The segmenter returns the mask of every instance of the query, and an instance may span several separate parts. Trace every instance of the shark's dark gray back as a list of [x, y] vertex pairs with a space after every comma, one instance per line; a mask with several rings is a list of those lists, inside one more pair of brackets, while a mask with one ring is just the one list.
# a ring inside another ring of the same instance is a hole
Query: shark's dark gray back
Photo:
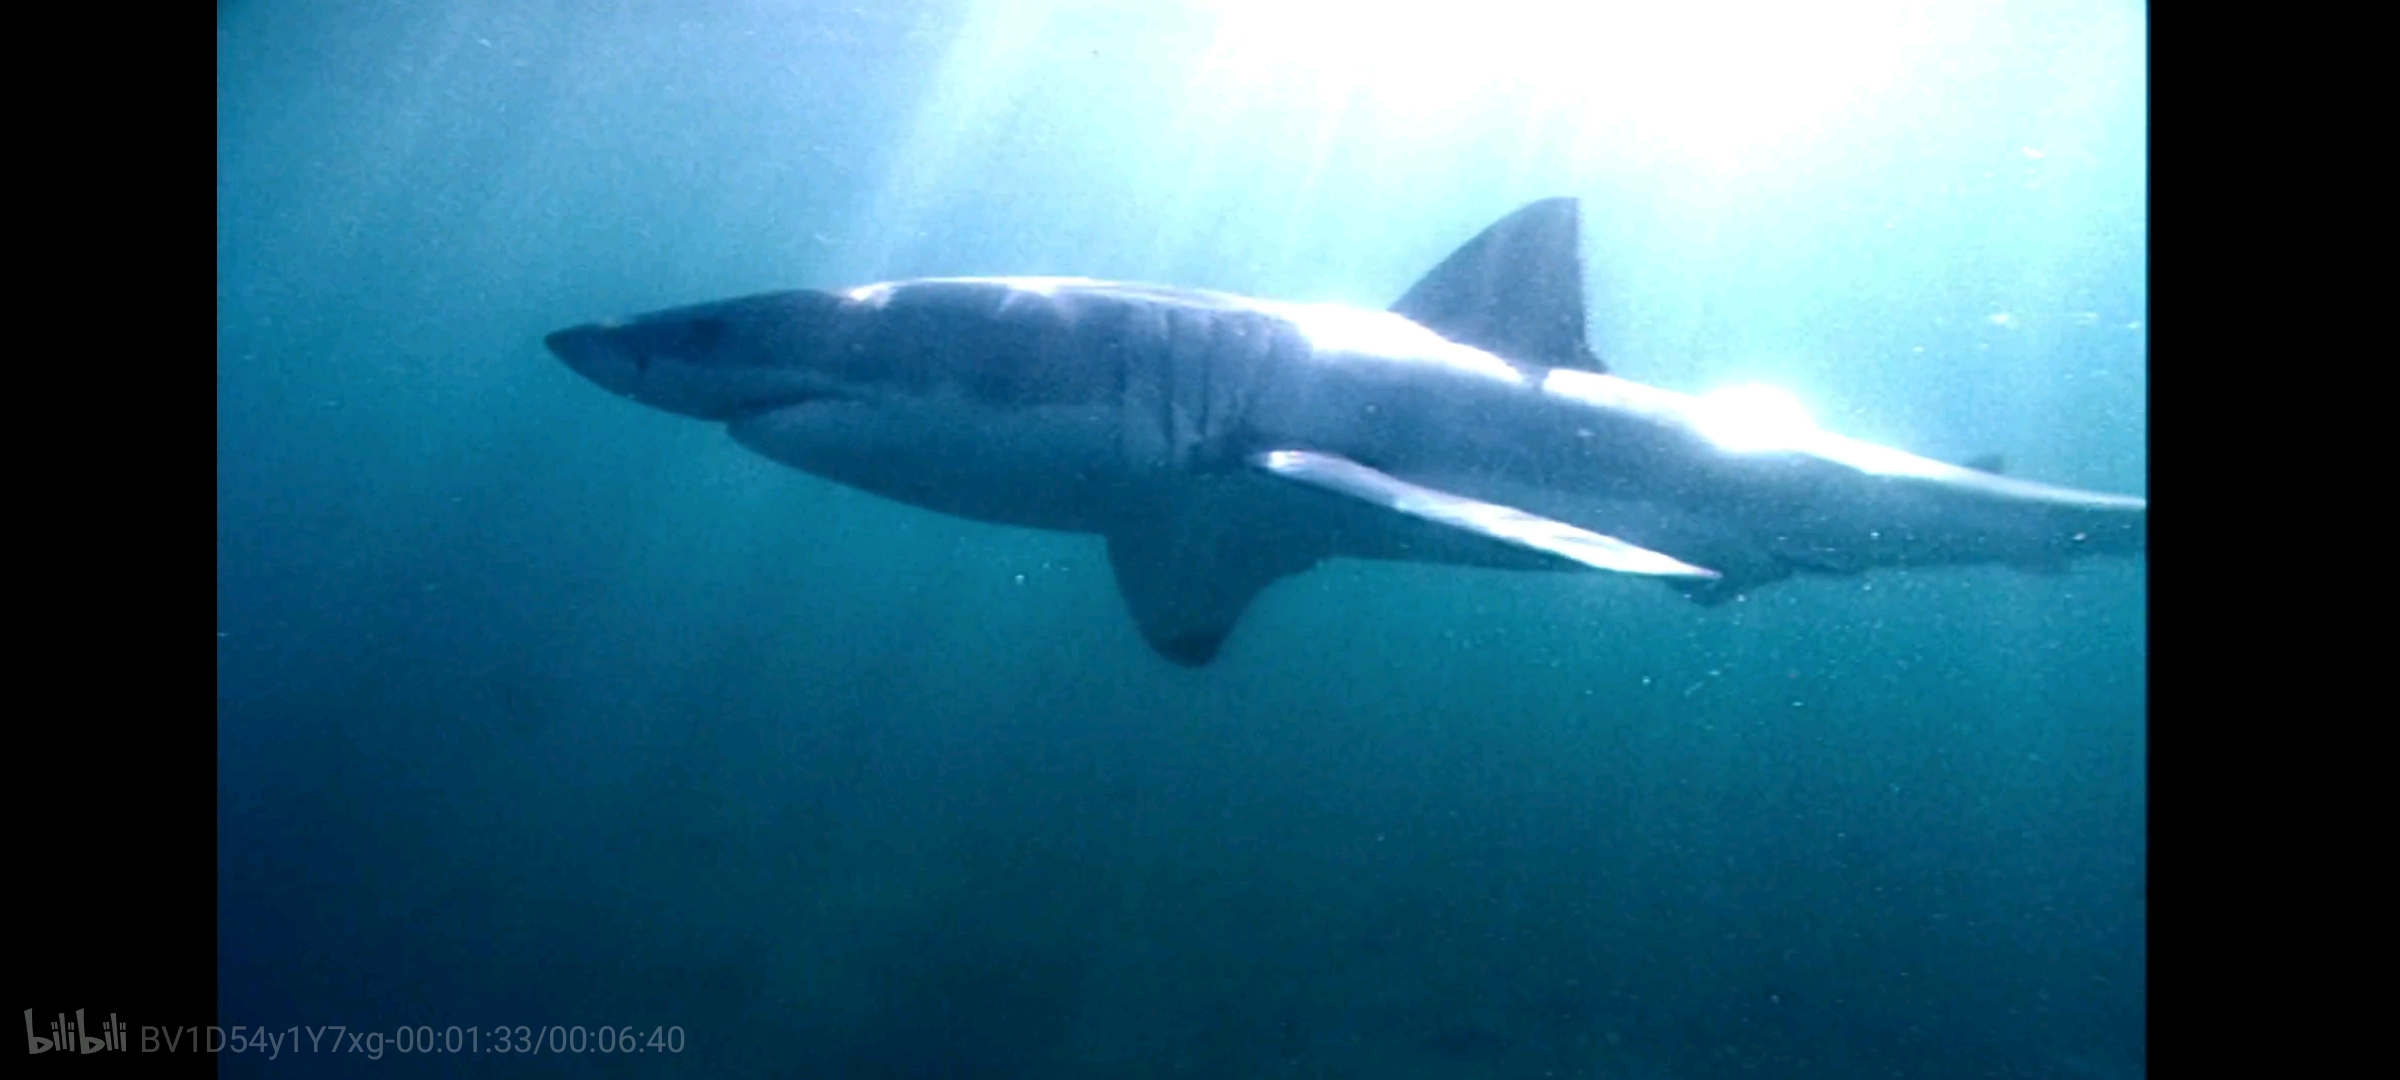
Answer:
[[1205, 291], [1074, 279], [927, 279], [859, 291], [823, 348], [842, 364], [858, 364], [847, 376], [898, 385], [926, 394], [951, 392], [992, 408], [1121, 407], [1128, 461], [1136, 470], [1232, 467], [1238, 455], [1229, 440], [1239, 429], [1246, 405], [1270, 367], [1306, 356], [1309, 346], [1287, 321], [1235, 297]]

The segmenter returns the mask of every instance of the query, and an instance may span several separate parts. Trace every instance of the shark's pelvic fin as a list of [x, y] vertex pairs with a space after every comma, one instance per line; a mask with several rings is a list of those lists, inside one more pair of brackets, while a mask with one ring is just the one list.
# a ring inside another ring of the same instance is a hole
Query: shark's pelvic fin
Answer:
[[1554, 198], [1527, 205], [1487, 228], [1424, 276], [1390, 309], [1449, 339], [1519, 361], [1605, 373], [1606, 369], [1587, 344], [1577, 201], [1571, 198]]
[[1664, 577], [1714, 579], [1718, 574], [1628, 542], [1512, 508], [1412, 484], [1337, 455], [1297, 450], [1278, 450], [1252, 456], [1252, 464], [1275, 475], [1402, 513], [1571, 561], [1594, 569]]

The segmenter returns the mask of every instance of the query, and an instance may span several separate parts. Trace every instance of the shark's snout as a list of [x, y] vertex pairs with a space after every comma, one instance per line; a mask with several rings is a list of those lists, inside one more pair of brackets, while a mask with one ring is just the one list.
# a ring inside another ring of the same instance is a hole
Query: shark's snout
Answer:
[[571, 369], [602, 389], [655, 408], [703, 420], [730, 421], [837, 395], [840, 389], [809, 370], [806, 364], [785, 362], [779, 357], [761, 358], [717, 305], [579, 325], [551, 333], [543, 339], [545, 346]]
[[579, 350], [586, 348], [596, 328], [588, 324], [556, 331], [545, 336], [544, 343], [549, 350], [563, 359], [568, 359]]
[[544, 338], [545, 347], [572, 369], [590, 379], [612, 389], [623, 389], [618, 384], [639, 369], [638, 359], [612, 339], [608, 328], [600, 324], [584, 324], [554, 332]]

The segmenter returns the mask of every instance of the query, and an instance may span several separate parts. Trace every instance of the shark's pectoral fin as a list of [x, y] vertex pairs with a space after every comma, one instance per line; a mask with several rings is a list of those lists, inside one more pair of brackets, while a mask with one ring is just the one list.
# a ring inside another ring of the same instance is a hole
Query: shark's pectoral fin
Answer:
[[1663, 577], [1713, 579], [1719, 574], [1622, 540], [1512, 508], [1413, 484], [1336, 455], [1301, 450], [1278, 450], [1252, 456], [1252, 464], [1275, 475], [1422, 519], [1598, 569]]
[[1280, 547], [1263, 540], [1248, 540], [1197, 515], [1185, 515], [1182, 520], [1162, 520], [1113, 530], [1107, 538], [1110, 561], [1122, 597], [1145, 641], [1162, 655], [1179, 664], [1195, 667], [1209, 664], [1256, 595], [1279, 578], [1306, 570], [1316, 562], [1314, 555]]

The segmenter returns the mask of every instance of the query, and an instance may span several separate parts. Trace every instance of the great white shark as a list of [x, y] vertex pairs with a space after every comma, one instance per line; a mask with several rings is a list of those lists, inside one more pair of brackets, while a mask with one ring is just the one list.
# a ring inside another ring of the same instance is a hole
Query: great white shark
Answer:
[[1527, 205], [1470, 239], [1385, 311], [1272, 301], [1194, 289], [1057, 277], [938, 278], [770, 293], [572, 327], [547, 336], [547, 348], [592, 382], [650, 407], [722, 424], [742, 446], [791, 467], [904, 503], [982, 522], [1100, 535], [1133, 622], [1156, 652], [1184, 666], [1208, 664], [1259, 591], [1334, 556], [1529, 570], [1599, 570], [1661, 578], [1701, 603], [1719, 603], [1794, 574], [1856, 574], [1877, 568], [1989, 563], [2056, 571], [2074, 557], [2144, 552], [2146, 501], [2053, 486], [1938, 461], [1828, 432], [1769, 394], [1692, 396], [1613, 376], [1587, 344], [1578, 203], [1561, 197]]

